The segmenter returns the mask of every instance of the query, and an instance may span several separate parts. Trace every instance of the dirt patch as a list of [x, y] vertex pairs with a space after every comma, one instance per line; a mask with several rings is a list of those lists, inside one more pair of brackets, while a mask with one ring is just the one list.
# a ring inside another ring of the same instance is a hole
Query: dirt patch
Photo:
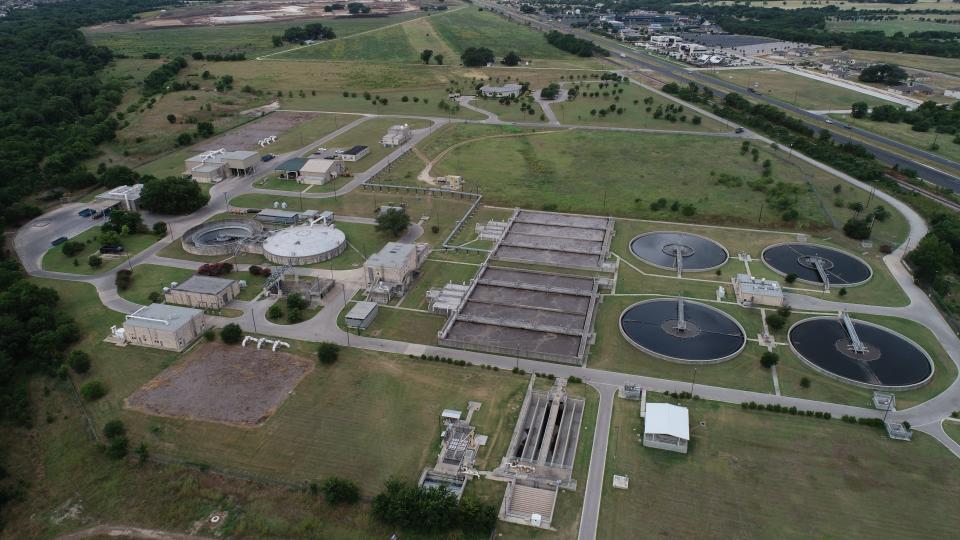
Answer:
[[252, 426], [256, 426], [267, 420], [285, 400], [295, 387], [313, 368], [315, 362], [306, 358], [283, 352], [207, 343], [195, 349], [175, 365], [163, 371], [125, 400], [125, 406], [130, 409], [160, 416]]
[[299, 112], [275, 112], [266, 115], [262, 118], [251, 122], [194, 146], [198, 151], [222, 148], [229, 150], [257, 148], [259, 140], [271, 135], [282, 137], [284, 133], [303, 123], [316, 118], [321, 113]]

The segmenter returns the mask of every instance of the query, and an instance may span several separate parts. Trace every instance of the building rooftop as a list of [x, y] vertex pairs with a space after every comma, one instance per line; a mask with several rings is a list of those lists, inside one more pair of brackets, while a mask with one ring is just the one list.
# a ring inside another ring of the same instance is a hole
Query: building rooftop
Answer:
[[411, 253], [415, 253], [416, 247], [414, 244], [408, 244], [396, 242], [388, 242], [379, 252], [371, 256], [367, 261], [367, 266], [375, 266], [395, 268], [399, 268], [403, 266], [408, 259]]
[[224, 159], [237, 159], [242, 160], [259, 155], [259, 153], [255, 151], [249, 151], [238, 150], [234, 151], [228, 151], [223, 154]]
[[516, 92], [522, 90], [522, 85], [514, 83], [510, 83], [502, 86], [492, 86], [486, 85], [481, 88], [481, 92], [492, 92], [496, 93], [511, 92]]
[[746, 274], [738, 274], [735, 278], [736, 283], [742, 293], [761, 293], [771, 295], [783, 295], [782, 290], [778, 282], [761, 278], [752, 277]]
[[362, 152], [369, 147], [362, 145], [358, 145], [353, 147], [342, 152], [342, 154], [352, 155], [356, 155]]
[[328, 159], [317, 158], [313, 158], [308, 160], [299, 169], [301, 173], [326, 173], [332, 168], [336, 166], [336, 162]]
[[138, 327], [174, 331], [187, 324], [198, 314], [203, 314], [202, 310], [184, 307], [156, 303], [142, 307], [125, 318], [125, 324], [130, 324]]
[[174, 290], [199, 293], [204, 294], [217, 294], [229, 287], [233, 284], [235, 280], [210, 276], [194, 275], [189, 278], [185, 281], [171, 288]]
[[303, 166], [308, 162], [308, 158], [292, 158], [281, 163], [275, 166], [273, 170], [280, 171], [300, 171]]
[[139, 199], [143, 185], [144, 184], [136, 184], [131, 186], [125, 185], [116, 187], [100, 194], [95, 197], [98, 199], [123, 200], [135, 200]]
[[687, 408], [665, 403], [647, 403], [644, 424], [644, 434], [666, 434], [689, 441], [689, 414]]
[[358, 301], [346, 315], [346, 319], [362, 320], [369, 316], [371, 312], [377, 309], [378, 305], [376, 302], [362, 301]]
[[297, 218], [301, 213], [278, 209], [264, 209], [257, 213], [258, 218], [259, 217], [288, 218]]

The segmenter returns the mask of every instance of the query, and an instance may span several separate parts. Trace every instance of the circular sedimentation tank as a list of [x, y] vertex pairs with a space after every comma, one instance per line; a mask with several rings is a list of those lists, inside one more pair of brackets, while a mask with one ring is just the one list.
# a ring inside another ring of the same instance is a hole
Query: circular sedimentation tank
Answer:
[[270, 261], [278, 264], [291, 265], [304, 265], [317, 263], [331, 259], [341, 254], [346, 248], [346, 238], [344, 233], [333, 226], [319, 225], [296, 226], [278, 231], [266, 239], [263, 243], [263, 255]]
[[796, 274], [799, 281], [821, 285], [822, 281], [817, 266], [818, 261], [827, 275], [831, 285], [854, 286], [866, 283], [872, 276], [872, 269], [867, 263], [858, 257], [834, 248], [815, 244], [799, 243], [783, 243], [766, 247], [761, 255], [763, 262], [774, 271], [781, 275]]
[[793, 324], [788, 333], [788, 339], [791, 349], [802, 361], [823, 374], [850, 384], [873, 389], [902, 390], [916, 388], [927, 383], [933, 375], [934, 369], [933, 361], [920, 346], [908, 338], [885, 327], [860, 320], [852, 319], [857, 336], [865, 348], [863, 352], [855, 351], [845, 325], [840, 318], [823, 316], [805, 319]]
[[185, 232], [181, 241], [183, 249], [189, 253], [199, 255], [226, 255], [233, 254], [239, 245], [245, 251], [259, 252], [259, 248], [253, 245], [262, 234], [263, 229], [261, 224], [253, 220], [232, 219], [202, 223]]
[[639, 349], [655, 357], [674, 362], [690, 364], [706, 364], [722, 362], [736, 356], [744, 349], [746, 342], [746, 333], [738, 321], [721, 310], [698, 302], [683, 299], [684, 324], [678, 324], [678, 299], [663, 298], [640, 302], [630, 306], [621, 314], [620, 321], [621, 332], [625, 339]]
[[727, 250], [720, 244], [708, 238], [691, 233], [679, 232], [658, 231], [638, 235], [630, 242], [630, 250], [636, 257], [650, 265], [663, 269], [673, 270], [677, 268], [677, 258], [682, 256], [682, 270], [687, 271], [705, 271], [717, 268], [725, 264], [729, 257]]

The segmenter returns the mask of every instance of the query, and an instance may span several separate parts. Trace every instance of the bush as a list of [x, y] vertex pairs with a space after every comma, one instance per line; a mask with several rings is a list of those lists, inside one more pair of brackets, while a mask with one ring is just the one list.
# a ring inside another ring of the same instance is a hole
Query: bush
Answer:
[[87, 373], [89, 371], [91, 364], [91, 357], [85, 352], [79, 349], [73, 351], [70, 353], [68, 362], [70, 366], [76, 373], [81, 374]]
[[288, 310], [287, 317], [287, 322], [291, 324], [297, 324], [301, 322], [305, 319], [302, 309], [292, 309], [292, 308]]
[[782, 318], [786, 319], [790, 317], [792, 313], [792, 309], [789, 305], [785, 305], [777, 308], [777, 314], [781, 316]]
[[801, 378], [800, 382], [800, 386], [803, 388], [810, 388], [812, 383], [811, 384], [811, 379], [809, 379], [809, 378], [805, 376]]
[[840, 289], [838, 293], [840, 297], [843, 297], [847, 295], [848, 293], [847, 289], [844, 287]]
[[267, 318], [273, 320], [280, 319], [284, 314], [282, 307], [277, 303], [275, 303], [268, 309], [267, 314]]
[[303, 296], [298, 293], [293, 293], [288, 295], [286, 299], [286, 305], [290, 311], [297, 310], [301, 310], [306, 309], [309, 305], [309, 301], [304, 298]]
[[121, 420], [115, 419], [106, 423], [103, 428], [103, 435], [108, 439], [112, 439], [126, 434], [125, 426]]
[[318, 360], [321, 364], [328, 365], [335, 363], [338, 359], [340, 350], [340, 346], [336, 344], [328, 342], [323, 342], [318, 345], [317, 354]]
[[102, 264], [102, 258], [95, 254], [91, 254], [88, 259], [88, 265], [93, 268], [99, 268]]
[[779, 357], [777, 353], [767, 351], [762, 354], [760, 359], [761, 365], [765, 368], [771, 368], [776, 365], [779, 361]]
[[127, 269], [122, 269], [117, 271], [115, 278], [115, 284], [118, 290], [122, 291], [126, 290], [130, 287], [133, 278], [131, 270]]
[[216, 333], [214, 329], [211, 328], [204, 331], [203, 335], [206, 341], [211, 342], [215, 340], [216, 338]]
[[127, 456], [129, 442], [126, 436], [119, 436], [110, 439], [108, 444], [105, 450], [108, 457], [118, 460], [122, 459]]
[[799, 276], [795, 273], [788, 273], [784, 278], [786, 283], [791, 284], [795, 283]]
[[151, 291], [148, 296], [148, 299], [153, 303], [160, 303], [163, 299], [163, 295], [158, 291]]
[[360, 495], [358, 487], [348, 480], [337, 477], [330, 477], [325, 480], [320, 488], [327, 503], [331, 505], [353, 504], [359, 501]]
[[230, 323], [223, 327], [220, 332], [220, 336], [222, 341], [227, 344], [238, 344], [242, 339], [242, 330], [238, 324], [234, 323]]
[[152, 228], [153, 233], [158, 236], [162, 236], [166, 235], [168, 228], [167, 224], [163, 221], [155, 222]]
[[96, 380], [85, 383], [79, 390], [83, 399], [87, 401], [95, 401], [105, 396], [109, 392], [106, 386], [103, 382]]
[[68, 257], [73, 257], [79, 254], [85, 250], [86, 246], [83, 242], [75, 241], [67, 241], [62, 244], [61, 249], [63, 254]]
[[440, 227], [437, 225], [432, 225], [431, 228], [432, 233], [434, 234], [438, 234], [440, 231]]
[[781, 329], [785, 326], [786, 322], [785, 318], [778, 313], [771, 313], [766, 316], [766, 322], [768, 326], [771, 330], [776, 331]]
[[248, 270], [251, 275], [254, 276], [259, 276], [261, 273], [262, 269], [260, 266], [256, 265], [251, 265]]

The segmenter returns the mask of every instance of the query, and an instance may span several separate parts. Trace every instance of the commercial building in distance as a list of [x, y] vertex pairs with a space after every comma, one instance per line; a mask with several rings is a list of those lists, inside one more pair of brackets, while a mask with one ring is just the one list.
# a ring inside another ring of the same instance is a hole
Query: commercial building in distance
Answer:
[[191, 177], [198, 182], [215, 183], [234, 176], [242, 176], [252, 173], [259, 161], [259, 153], [255, 151], [227, 151], [220, 149], [197, 154], [185, 160], [185, 169], [184, 174]]
[[408, 244], [396, 242], [389, 242], [377, 253], [368, 258], [364, 264], [364, 272], [369, 300], [379, 303], [387, 303], [393, 298], [405, 294], [413, 281], [419, 268], [429, 253], [429, 244]]
[[381, 140], [381, 144], [385, 147], [393, 147], [400, 146], [411, 138], [412, 132], [408, 124], [404, 124], [391, 126], [388, 130], [386, 135]]
[[161, 304], [152, 304], [141, 308], [126, 317], [123, 326], [125, 342], [137, 345], [180, 352], [187, 348], [204, 330], [204, 312], [198, 309]]
[[208, 276], [194, 275], [182, 283], [174, 284], [164, 290], [165, 302], [203, 309], [221, 309], [240, 293], [240, 283], [236, 280]]

